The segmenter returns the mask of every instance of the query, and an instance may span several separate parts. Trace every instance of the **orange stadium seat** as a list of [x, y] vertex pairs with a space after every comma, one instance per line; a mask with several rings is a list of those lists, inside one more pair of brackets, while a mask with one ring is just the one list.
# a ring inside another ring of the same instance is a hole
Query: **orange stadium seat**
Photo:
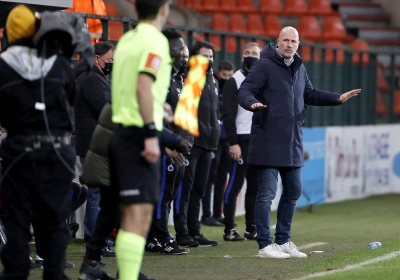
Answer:
[[217, 0], [203, 0], [203, 4], [201, 8], [197, 8], [204, 12], [217, 12], [219, 9], [219, 1]]
[[233, 12], [238, 11], [236, 3], [236, 0], [220, 0], [220, 4], [219, 9], [220, 12], [225, 12], [229, 13]]
[[[229, 27], [227, 19], [225, 14], [219, 13], [213, 13], [212, 18], [211, 29], [214, 30], [229, 31]], [[211, 43], [215, 46], [217, 50], [221, 50], [221, 42], [220, 35], [216, 34], [211, 34], [210, 39]]]
[[264, 36], [265, 34], [263, 23], [260, 16], [256, 14], [251, 14], [248, 16], [247, 23], [247, 29], [248, 33], [260, 36]]
[[310, 0], [309, 3], [309, 9], [308, 11], [310, 14], [323, 16], [328, 15], [330, 15], [334, 13], [331, 6], [330, 0]]
[[307, 4], [305, 0], [286, 0], [284, 8], [283, 13], [289, 15], [303, 15], [308, 13], [308, 9]]
[[200, 10], [204, 7], [203, 6], [202, 0], [192, 0], [192, 9], [197, 10], [195, 11]]
[[[334, 50], [330, 49], [326, 49], [325, 56], [325, 61], [328, 63], [334, 63]], [[344, 51], [342, 50], [337, 50], [336, 53], [336, 62], [339, 64], [343, 64], [344, 62]], [[342, 48], [343, 46], [343, 42], [339, 41], [326, 41], [325, 44], [327, 46]]]
[[105, 2], [106, 11], [108, 16], [118, 17], [120, 16], [117, 5], [115, 3]]
[[278, 38], [281, 30], [282, 29], [277, 15], [273, 14], [270, 14], [266, 16], [264, 22], [264, 27], [265, 36], [273, 38]]
[[391, 88], [385, 77], [383, 70], [383, 67], [381, 63], [378, 63], [377, 68], [377, 87], [380, 92], [385, 92], [390, 90]]
[[316, 17], [311, 15], [305, 15], [300, 17], [299, 21], [298, 30], [301, 39], [302, 38], [313, 40], [320, 40], [322, 37], [321, 30], [318, 21]]
[[281, 0], [261, 0], [260, 4], [259, 11], [264, 14], [278, 14], [283, 12], [283, 6]]
[[[352, 55], [352, 63], [355, 64], [359, 64], [360, 62], [360, 53], [355, 51], [369, 51], [369, 46], [367, 42], [362, 40], [356, 40], [350, 43], [350, 48], [354, 51]], [[362, 56], [362, 61], [363, 65], [368, 65], [369, 61], [369, 54], [367, 53], [363, 53]]]
[[322, 33], [323, 37], [327, 40], [333, 40], [350, 41], [353, 39], [352, 36], [346, 34], [346, 32], [340, 16], [328, 16], [324, 18], [323, 28], [322, 29]]
[[[120, 39], [124, 32], [123, 27], [123, 23], [121, 22], [109, 21], [109, 30], [108, 28], [109, 34], [109, 38], [110, 40], [114, 40], [116, 41]], [[106, 11], [108, 16], [118, 17], [120, 16], [117, 5], [114, 3], [107, 3], [109, 2], [105, 3]]]
[[389, 110], [388, 109], [384, 103], [383, 97], [380, 91], [377, 92], [376, 101], [376, 113], [379, 115], [383, 116], [387, 116], [389, 114]]
[[184, 0], [184, 6], [188, 8], [192, 8], [193, 4], [193, 0]]
[[239, 10], [244, 13], [248, 13], [255, 12], [256, 10], [253, 4], [253, 1], [251, 0], [236, 0], [238, 1], [237, 4]]
[[229, 30], [233, 32], [243, 33], [247, 33], [247, 31], [243, 16], [241, 14], [235, 13], [237, 14], [233, 14], [230, 16], [229, 27], [230, 27]]
[[395, 92], [394, 101], [394, 112], [396, 115], [400, 115], [400, 90], [396, 90]]
[[[304, 62], [308, 62], [311, 61], [311, 48], [312, 47], [303, 45], [302, 47], [300, 44], [301, 48], [301, 56]], [[316, 48], [314, 48], [314, 59], [312, 59], [316, 62], [321, 62], [321, 59], [320, 50]], [[312, 41], [302, 41], [305, 43], [310, 44], [315, 43]]]
[[[230, 26], [229, 30], [232, 32], [240, 33], [244, 34], [248, 33], [242, 14], [232, 14], [230, 17], [229, 27]], [[235, 52], [237, 49], [237, 41], [235, 37], [229, 36], [227, 38], [227, 50], [231, 52]], [[243, 45], [245, 41], [241, 40], [241, 45]]]

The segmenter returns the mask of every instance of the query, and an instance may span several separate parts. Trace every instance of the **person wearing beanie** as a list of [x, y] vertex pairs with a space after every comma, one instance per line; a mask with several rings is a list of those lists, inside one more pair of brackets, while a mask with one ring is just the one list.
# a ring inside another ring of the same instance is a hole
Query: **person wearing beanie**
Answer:
[[6, 36], [7, 40], [10, 45], [22, 39], [31, 39], [36, 33], [38, 29], [39, 25], [40, 18], [39, 14], [31, 9], [24, 5], [19, 5], [11, 10], [7, 18], [6, 25]]
[[11, 234], [7, 236], [8, 240], [1, 252], [1, 259], [3, 266], [3, 279], [28, 279], [30, 265], [29, 254], [30, 226], [34, 212], [39, 216], [38, 225], [42, 230], [44, 246], [43, 256], [44, 260], [43, 279], [53, 280], [68, 279], [64, 274], [65, 252], [70, 239], [70, 234], [66, 220], [70, 213], [70, 196], [75, 158], [74, 152], [70, 144], [70, 136], [72, 128], [67, 108], [72, 105], [76, 94], [75, 76], [68, 58], [62, 55], [53, 55], [47, 58], [40, 58], [32, 40], [40, 27], [40, 18], [32, 9], [23, 5], [18, 5], [10, 11], [6, 20], [5, 31], [9, 47], [0, 54], [0, 123], [7, 131], [7, 137], [2, 143], [0, 150], [3, 169], [0, 183], [3, 206], [6, 216], [3, 220], [6, 231]]

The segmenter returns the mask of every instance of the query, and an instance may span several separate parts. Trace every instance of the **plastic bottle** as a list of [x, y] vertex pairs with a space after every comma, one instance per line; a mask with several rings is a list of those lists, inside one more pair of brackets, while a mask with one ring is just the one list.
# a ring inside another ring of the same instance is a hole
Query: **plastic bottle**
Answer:
[[382, 246], [380, 242], [371, 242], [368, 246], [368, 248], [373, 249], [380, 248]]

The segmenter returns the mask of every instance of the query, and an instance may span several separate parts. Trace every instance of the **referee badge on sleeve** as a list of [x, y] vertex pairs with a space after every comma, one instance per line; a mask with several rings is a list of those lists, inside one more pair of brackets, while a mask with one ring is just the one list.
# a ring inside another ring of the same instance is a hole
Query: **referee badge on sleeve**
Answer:
[[149, 53], [145, 67], [149, 69], [151, 69], [157, 73], [161, 65], [161, 57], [153, 53]]

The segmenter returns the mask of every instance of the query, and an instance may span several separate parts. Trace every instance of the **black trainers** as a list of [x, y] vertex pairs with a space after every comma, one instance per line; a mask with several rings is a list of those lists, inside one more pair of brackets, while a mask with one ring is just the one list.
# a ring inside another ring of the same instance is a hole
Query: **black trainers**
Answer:
[[188, 253], [190, 252], [189, 249], [185, 248], [182, 248], [178, 246], [177, 242], [171, 239], [170, 239], [162, 245], [163, 250], [165, 254], [179, 255]]
[[250, 232], [246, 231], [245, 230], [244, 236], [246, 239], [251, 240], [257, 240], [257, 231], [256, 229]]
[[188, 235], [177, 235], [176, 238], [176, 242], [177, 242], [179, 246], [184, 247], [198, 247], [199, 245], [200, 244]]
[[155, 280], [157, 279], [150, 278], [141, 272], [140, 271], [138, 278], [138, 280]]
[[216, 219], [212, 217], [206, 217], [208, 218], [203, 218], [201, 222], [203, 225], [210, 226], [214, 226], [221, 227], [225, 225]]
[[33, 260], [30, 256], [30, 269], [43, 269], [43, 265], [39, 264], [35, 262], [33, 262]]
[[245, 241], [246, 239], [246, 238], [241, 236], [236, 229], [231, 229], [229, 233], [224, 233], [223, 237], [225, 241]]
[[145, 251], [149, 252], [162, 253], [164, 252], [163, 248], [156, 238], [153, 238], [151, 242], [147, 243], [145, 247]]
[[[43, 267], [44, 265], [44, 259], [43, 259], [38, 256], [36, 256], [35, 263]], [[64, 266], [65, 270], [66, 269], [74, 268], [75, 266], [75, 264], [68, 262], [66, 262]]]
[[199, 246], [202, 247], [208, 247], [217, 246], [218, 244], [218, 242], [209, 240], [206, 238], [201, 234], [197, 236], [193, 236], [193, 240], [198, 242]]
[[102, 266], [100, 262], [92, 263], [87, 262], [89, 261], [84, 261], [80, 268], [79, 273], [78, 279], [83, 280], [116, 280], [110, 276], [104, 271], [102, 270]]
[[106, 257], [115, 257], [116, 255], [115, 251], [108, 246], [107, 246], [103, 248], [103, 256]]

